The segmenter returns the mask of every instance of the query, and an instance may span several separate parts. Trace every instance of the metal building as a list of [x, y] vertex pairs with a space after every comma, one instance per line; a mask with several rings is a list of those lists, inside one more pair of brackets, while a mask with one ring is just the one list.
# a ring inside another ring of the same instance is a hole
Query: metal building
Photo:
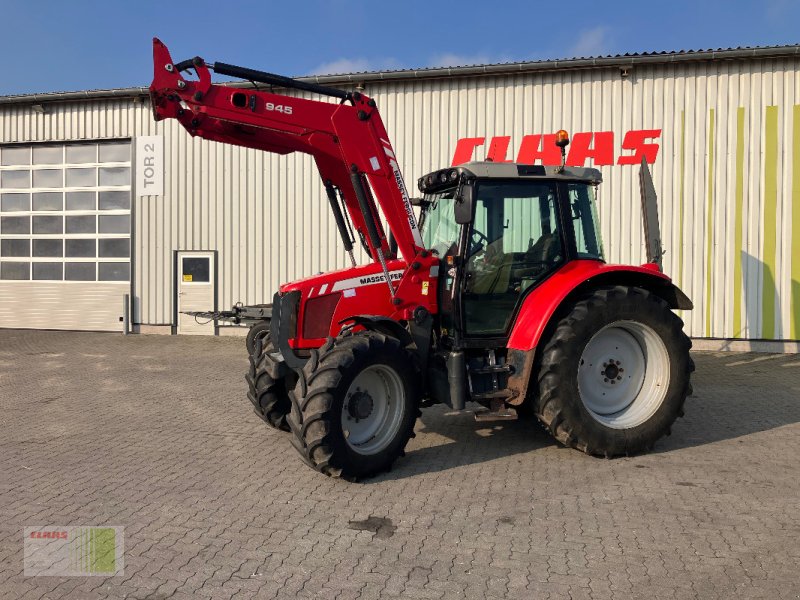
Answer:
[[[787, 341], [800, 337], [800, 46], [776, 47], [668, 53], [314, 77], [309, 80], [347, 88], [360, 87], [377, 100], [411, 189], [420, 175], [455, 161], [491, 156], [494, 160], [551, 161], [549, 135], [562, 127], [572, 133], [568, 162], [601, 168], [600, 212], [607, 260], [638, 263], [644, 260], [636, 163], [644, 156], [650, 161], [660, 199], [665, 269], [695, 302], [695, 310], [683, 315], [694, 338]], [[143, 332], [214, 333], [214, 327], [179, 317], [180, 311], [269, 301], [279, 282], [346, 265], [315, 167], [307, 156], [279, 156], [193, 139], [174, 121], [153, 122], [145, 88], [0, 97], [0, 327], [53, 328], [121, 331], [124, 294], [130, 295], [132, 329]]]

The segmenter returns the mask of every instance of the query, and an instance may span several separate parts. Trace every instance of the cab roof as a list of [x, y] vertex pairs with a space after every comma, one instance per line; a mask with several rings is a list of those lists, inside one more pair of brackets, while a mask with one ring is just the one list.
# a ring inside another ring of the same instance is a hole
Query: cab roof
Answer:
[[565, 167], [562, 171], [560, 167], [511, 163], [503, 163], [487, 161], [476, 161], [460, 165], [464, 170], [468, 170], [477, 177], [503, 178], [530, 177], [568, 179], [573, 180], [577, 179], [584, 180], [588, 183], [601, 183], [602, 175], [599, 169], [578, 167]]
[[602, 180], [602, 174], [598, 169], [578, 167], [561, 167], [502, 162], [476, 161], [429, 173], [418, 180], [419, 190], [424, 193], [430, 193], [451, 187], [464, 176], [470, 178], [543, 179], [567, 181], [578, 181], [590, 184], [599, 184]]

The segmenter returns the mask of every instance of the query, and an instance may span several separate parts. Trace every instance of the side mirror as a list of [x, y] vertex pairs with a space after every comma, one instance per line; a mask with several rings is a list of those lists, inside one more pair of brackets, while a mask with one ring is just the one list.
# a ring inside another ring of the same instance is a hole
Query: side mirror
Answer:
[[471, 183], [462, 183], [459, 188], [454, 201], [454, 216], [457, 224], [469, 224], [472, 220], [472, 210], [475, 192], [475, 186]]

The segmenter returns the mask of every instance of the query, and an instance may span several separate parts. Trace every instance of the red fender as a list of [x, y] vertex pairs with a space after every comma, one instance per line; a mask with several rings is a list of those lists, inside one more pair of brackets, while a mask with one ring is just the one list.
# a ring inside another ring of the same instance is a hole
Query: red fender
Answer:
[[524, 300], [507, 345], [509, 349], [528, 351], [536, 347], [545, 328], [555, 312], [568, 295], [580, 287], [596, 287], [602, 285], [636, 285], [646, 288], [664, 298], [672, 308], [692, 309], [691, 301], [672, 283], [670, 278], [659, 271], [656, 265], [649, 264], [638, 267], [623, 265], [608, 265], [594, 260], [576, 260], [570, 262], [529, 293]]

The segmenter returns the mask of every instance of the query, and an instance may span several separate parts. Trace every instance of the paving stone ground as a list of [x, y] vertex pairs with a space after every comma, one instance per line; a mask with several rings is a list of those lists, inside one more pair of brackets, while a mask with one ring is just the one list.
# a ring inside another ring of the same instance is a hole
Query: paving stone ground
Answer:
[[[595, 459], [556, 445], [544, 431], [529, 423], [477, 424], [469, 414], [450, 414], [439, 408], [424, 410], [415, 440], [391, 473], [359, 484], [329, 479], [303, 466], [283, 433], [266, 428], [245, 399], [245, 347], [241, 339], [172, 337], [0, 330], [0, 598], [135, 598], [139, 599], [238, 598], [800, 598], [800, 356], [696, 353], [695, 395], [687, 404], [686, 416], [650, 455], [616, 460]], [[116, 525], [125, 527], [125, 572], [119, 577], [24, 577], [23, 572], [23, 527], [38, 525]]]

